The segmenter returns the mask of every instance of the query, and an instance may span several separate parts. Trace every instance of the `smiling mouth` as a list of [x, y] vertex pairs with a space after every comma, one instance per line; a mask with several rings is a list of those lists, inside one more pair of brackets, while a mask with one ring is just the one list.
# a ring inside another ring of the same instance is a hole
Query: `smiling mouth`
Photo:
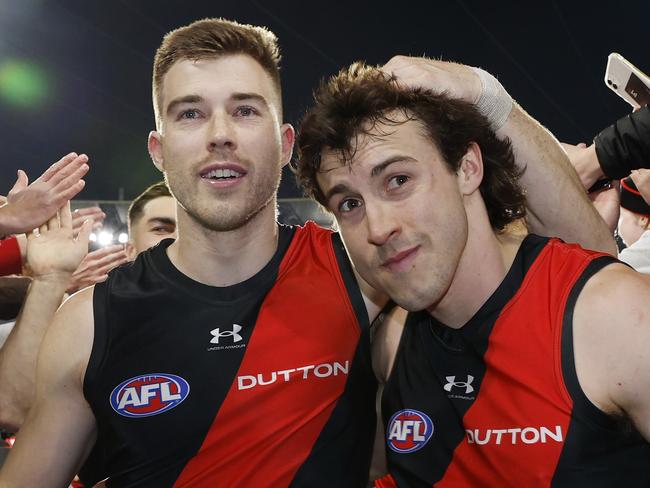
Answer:
[[398, 253], [386, 260], [381, 264], [382, 267], [387, 268], [391, 271], [403, 271], [409, 268], [420, 246], [419, 245], [412, 248], [402, 251]]
[[243, 177], [244, 173], [239, 172], [232, 169], [223, 169], [214, 169], [206, 173], [201, 175], [201, 178], [210, 180], [219, 181], [223, 181], [232, 180]]

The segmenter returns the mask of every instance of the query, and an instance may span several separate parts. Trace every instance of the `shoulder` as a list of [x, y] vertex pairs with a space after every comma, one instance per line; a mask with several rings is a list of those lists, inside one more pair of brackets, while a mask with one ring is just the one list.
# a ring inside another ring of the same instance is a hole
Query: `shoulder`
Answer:
[[[620, 414], [625, 412], [626, 395], [636, 395], [637, 385], [650, 380], [650, 372], [646, 366], [650, 361], [650, 352], [646, 349], [650, 339], [650, 277], [643, 275], [620, 263], [607, 266], [593, 275], [586, 283], [578, 298], [574, 311], [573, 329], [576, 370], [583, 389], [592, 402], [606, 412]], [[643, 372], [648, 379], [640, 378]]]

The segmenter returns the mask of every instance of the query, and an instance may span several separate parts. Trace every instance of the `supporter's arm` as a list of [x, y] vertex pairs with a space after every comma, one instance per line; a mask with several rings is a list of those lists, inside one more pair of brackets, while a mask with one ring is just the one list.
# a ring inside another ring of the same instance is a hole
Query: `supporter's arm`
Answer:
[[[588, 248], [614, 253], [616, 249], [613, 239], [604, 223], [589, 201], [564, 151], [552, 134], [515, 103], [503, 126], [497, 129], [497, 136], [511, 140], [517, 163], [524, 171], [520, 182], [526, 191], [529, 212], [528, 223], [531, 231], [544, 235], [555, 235], [569, 242], [577, 242]], [[450, 95], [474, 103], [478, 102], [482, 92], [481, 82], [474, 69], [458, 64], [421, 58], [410, 58], [399, 56], [392, 59], [382, 69], [395, 75], [398, 81], [410, 86], [420, 86], [441, 92], [446, 92]]]
[[594, 139], [594, 149], [597, 156], [596, 162], [600, 170], [600, 175], [613, 179], [620, 179], [626, 177], [635, 169], [650, 167], [650, 107], [646, 106], [620, 119], [616, 123], [605, 129]]
[[7, 202], [0, 207], [0, 236], [23, 233], [33, 230], [51, 218], [64, 203], [74, 197], [84, 186], [84, 182], [81, 178], [85, 175], [89, 168], [87, 164], [88, 159], [86, 155], [79, 156], [75, 153], [71, 153], [55, 163], [42, 174], [39, 178], [29, 185], [27, 176], [22, 170], [18, 170], [18, 179], [6, 198]]
[[28, 291], [27, 296], [14, 328], [0, 351], [0, 426], [13, 431], [20, 426], [33, 400], [37, 354], [44, 334], [62, 300], [73, 273], [87, 252], [88, 238], [92, 224], [91, 220], [86, 222], [76, 240], [73, 236], [72, 219], [68, 202], [53, 218], [41, 226], [39, 236], [31, 232], [28, 238], [28, 262], [33, 278]]
[[118, 244], [98, 249], [87, 254], [82, 261], [77, 269], [72, 275], [66, 291], [69, 295], [83, 288], [105, 281], [108, 277], [108, 273], [116, 267], [128, 261], [127, 255], [123, 245]]
[[617, 417], [623, 416], [630, 419], [646, 440], [650, 441], [650, 387], [650, 335], [650, 317], [647, 310], [650, 299], [650, 277], [640, 274], [621, 264], [613, 264], [598, 273], [588, 281], [578, 299], [574, 313], [574, 349], [576, 368], [581, 387], [589, 399], [603, 411]]
[[93, 339], [92, 289], [88, 288], [72, 297], [61, 307], [46, 335], [39, 353], [35, 402], [0, 473], [0, 488], [20, 488], [48, 486], [59, 487], [68, 486], [93, 444], [96, 436], [96, 424], [92, 412], [83, 395], [82, 387], [85, 368], [89, 358]]

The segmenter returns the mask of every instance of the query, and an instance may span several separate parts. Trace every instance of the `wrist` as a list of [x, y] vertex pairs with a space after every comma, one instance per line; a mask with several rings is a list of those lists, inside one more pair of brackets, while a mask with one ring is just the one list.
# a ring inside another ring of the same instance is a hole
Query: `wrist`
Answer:
[[37, 283], [47, 284], [49, 286], [61, 288], [65, 291], [68, 287], [73, 273], [56, 271], [46, 273], [40, 273], [37, 275], [33, 274], [32, 277], [33, 281]]
[[481, 87], [481, 93], [476, 102], [476, 106], [480, 113], [485, 116], [488, 120], [492, 129], [496, 132], [506, 123], [514, 104], [513, 100], [498, 80], [489, 73], [479, 68], [472, 67], [480, 81]]

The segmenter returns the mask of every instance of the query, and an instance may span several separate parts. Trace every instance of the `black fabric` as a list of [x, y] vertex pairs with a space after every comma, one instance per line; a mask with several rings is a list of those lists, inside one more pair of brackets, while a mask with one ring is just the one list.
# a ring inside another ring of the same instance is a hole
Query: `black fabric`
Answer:
[[604, 174], [611, 179], [620, 179], [629, 175], [633, 169], [650, 168], [650, 107], [646, 106], [620, 119], [614, 124], [602, 131], [594, 140], [598, 161]]
[[[281, 226], [278, 248], [273, 258], [263, 269], [250, 279], [230, 287], [212, 287], [193, 281], [175, 268], [166, 256], [166, 249], [174, 240], [168, 239], [139, 255], [135, 262], [119, 268], [106, 282], [96, 285], [93, 298], [95, 319], [95, 337], [84, 381], [84, 393], [94, 411], [98, 427], [97, 441], [87, 464], [82, 470], [86, 482], [110, 477], [109, 487], [159, 488], [173, 485], [189, 459], [199, 450], [204, 437], [229, 390], [246, 350], [242, 348], [219, 351], [219, 367], [196, 370], [201, 367], [194, 359], [209, 346], [210, 329], [219, 324], [241, 324], [242, 343], [248, 343], [254, 329], [259, 311], [267, 291], [273, 286], [278, 272], [278, 265], [290, 244], [295, 228]], [[113, 415], [107, 401], [114, 386], [133, 375], [134, 364], [139, 373], [156, 372], [165, 355], [183, 356], [182, 368], [173, 371], [183, 378], [203, 376], [210, 379], [192, 386], [192, 394], [174, 409], [176, 414], [185, 411], [193, 420], [191, 426], [170, 423], [163, 415], [149, 417], [146, 423]], [[149, 451], [126, 455], [125, 443], [130, 439], [156, 436], [165, 431], [168, 443], [158, 446], [167, 456], [155, 456], [157, 463], [149, 461], [155, 457]], [[207, 339], [200, 342], [192, 339], [198, 335]]]

